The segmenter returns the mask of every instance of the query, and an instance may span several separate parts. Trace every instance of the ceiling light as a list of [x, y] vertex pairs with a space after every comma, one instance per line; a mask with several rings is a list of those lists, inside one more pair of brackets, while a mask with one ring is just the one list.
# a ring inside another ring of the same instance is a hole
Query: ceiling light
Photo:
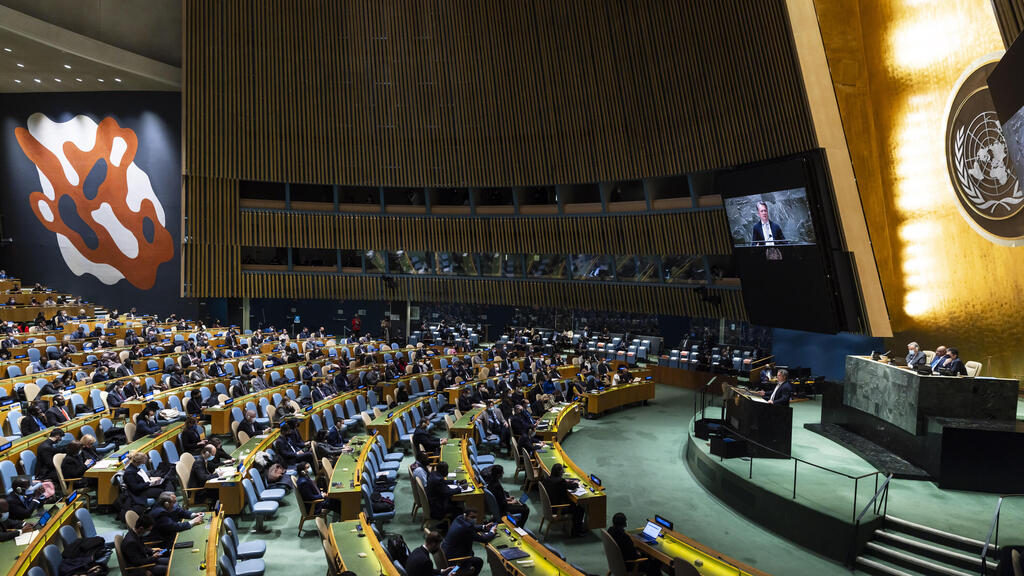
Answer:
[[82, 79], [80, 78], [76, 78], [74, 79], [78, 82], [82, 82]]
[[55, 81], [59, 83], [62, 81], [58, 78], [54, 78]]
[[9, 52], [13, 52], [12, 51], [10, 48], [6, 48], [5, 46], [4, 51], [11, 53]]
[[24, 65], [20, 63], [16, 63], [17, 67], [22, 68], [24, 68]]
[[67, 64], [66, 65], [65, 63], [64, 68], [69, 69], [71, 69], [71, 66]]
[[103, 83], [104, 81], [101, 77], [99, 80], [98, 78], [98, 82]]
[[41, 80], [37, 78], [33, 78], [34, 82], [39, 83], [41, 83]]
[[119, 83], [123, 81], [119, 78], [115, 78], [114, 80]]
[[15, 79], [14, 82], [20, 84], [21, 82], [21, 80]]

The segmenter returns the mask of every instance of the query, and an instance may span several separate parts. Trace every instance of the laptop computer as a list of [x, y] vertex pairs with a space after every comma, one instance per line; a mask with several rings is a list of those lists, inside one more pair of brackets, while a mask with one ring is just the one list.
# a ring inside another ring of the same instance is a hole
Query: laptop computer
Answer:
[[523, 558], [528, 557], [529, 553], [526, 552], [520, 548], [516, 547], [501, 549], [500, 553], [503, 558], [508, 561], [512, 561]]
[[660, 525], [652, 521], [648, 521], [642, 533], [638, 537], [647, 544], [656, 544], [658, 536], [661, 534], [662, 528]]

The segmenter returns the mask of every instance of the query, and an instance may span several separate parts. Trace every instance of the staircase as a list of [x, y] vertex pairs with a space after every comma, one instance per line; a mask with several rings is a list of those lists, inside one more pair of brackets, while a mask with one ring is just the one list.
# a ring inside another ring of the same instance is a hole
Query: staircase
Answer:
[[[872, 538], [855, 560], [856, 569], [869, 574], [896, 576], [979, 576], [982, 572], [981, 551], [985, 542], [934, 529], [886, 514], [881, 528], [875, 531]], [[997, 560], [997, 550], [990, 548], [988, 558], [988, 574], [994, 574]]]

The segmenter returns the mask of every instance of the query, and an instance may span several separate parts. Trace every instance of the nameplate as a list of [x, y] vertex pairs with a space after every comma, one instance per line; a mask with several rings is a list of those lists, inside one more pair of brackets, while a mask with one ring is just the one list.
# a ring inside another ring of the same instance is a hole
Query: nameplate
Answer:
[[10, 449], [13, 443], [12, 442], [8, 442], [1, 445], [0, 446], [0, 452]]

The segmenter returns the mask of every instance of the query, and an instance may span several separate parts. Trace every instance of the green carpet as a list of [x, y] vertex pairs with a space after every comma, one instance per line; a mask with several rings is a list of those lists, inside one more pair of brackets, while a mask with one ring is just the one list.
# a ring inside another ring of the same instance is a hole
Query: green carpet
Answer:
[[[659, 384], [656, 399], [644, 407], [631, 407], [594, 420], [583, 420], [563, 442], [565, 450], [583, 470], [599, 475], [607, 488], [609, 517], [618, 510], [627, 513], [632, 527], [641, 526], [645, 518], [657, 513], [673, 521], [677, 530], [732, 557], [776, 576], [850, 574], [847, 568], [797, 546], [757, 526], [707, 493], [689, 472], [683, 455], [693, 403], [692, 392]], [[995, 496], [940, 491], [927, 482], [897, 482], [890, 495], [889, 513], [978, 538], [987, 528], [995, 503]], [[317, 575], [326, 573], [326, 564], [314, 523], [308, 523], [309, 530], [301, 539], [297, 537], [298, 513], [293, 496], [288, 496], [275, 519], [268, 522], [269, 535], [247, 534], [253, 523], [250, 518], [238, 519], [243, 540], [261, 538], [268, 542], [267, 574]], [[549, 543], [565, 553], [569, 560], [593, 574], [605, 574], [608, 568], [597, 532], [578, 538], [566, 538], [559, 526], [552, 529]], [[847, 472], [870, 471], [868, 464], [834, 444], [801, 428], [794, 436], [794, 451], [814, 462], [818, 459], [838, 460]], [[413, 498], [406, 473], [410, 458], [404, 459], [396, 494], [398, 513], [385, 530], [402, 534], [411, 548], [423, 543], [419, 523], [408, 520]], [[806, 503], [845, 510], [838, 500], [827, 495], [837, 493], [834, 478], [800, 470], [798, 491]], [[758, 460], [754, 464], [755, 481], [777, 487], [781, 491], [792, 490], [792, 464]], [[1024, 519], [1024, 502], [1003, 514], [1003, 534], [1024, 533], [1018, 526]], [[814, 421], [815, 403], [797, 404], [800, 422]], [[96, 516], [98, 531], [124, 529], [114, 523], [111, 515]], [[506, 487], [512, 488], [513, 462], [499, 458], [506, 470]], [[534, 508], [528, 527], [537, 528], [541, 515]], [[734, 461], [738, 472], [746, 477], [748, 462]], [[773, 467], [777, 464], [788, 468], [788, 481]], [[484, 550], [478, 549], [477, 555], [484, 558]], [[952, 505], [959, 513], [949, 514]]]

